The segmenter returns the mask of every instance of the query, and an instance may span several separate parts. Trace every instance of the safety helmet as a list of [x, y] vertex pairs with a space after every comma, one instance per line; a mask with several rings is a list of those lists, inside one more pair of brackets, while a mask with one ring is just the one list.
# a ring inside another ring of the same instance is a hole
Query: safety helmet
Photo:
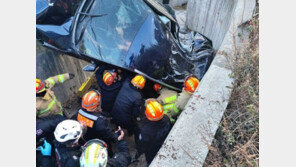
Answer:
[[132, 85], [137, 88], [139, 89], [143, 89], [144, 88], [146, 79], [141, 75], [136, 75], [131, 81]]
[[108, 156], [107, 146], [105, 142], [101, 140], [97, 139], [95, 139], [88, 141], [83, 147], [83, 151], [80, 158], [80, 167], [105, 167], [107, 166]]
[[95, 90], [92, 90], [88, 92], [83, 96], [82, 101], [82, 108], [86, 109], [88, 111], [92, 111], [97, 108], [100, 102], [101, 98], [101, 94], [99, 92]]
[[103, 82], [108, 86], [112, 85], [113, 83], [117, 81], [117, 73], [113, 71], [109, 70], [107, 71], [103, 74]]
[[40, 93], [46, 90], [45, 87], [45, 82], [40, 80], [41, 79], [37, 79], [36, 77], [36, 93]]
[[198, 87], [199, 83], [199, 81], [197, 77], [193, 76], [189, 76], [185, 78], [184, 85], [184, 89], [187, 93], [192, 94], [193, 94], [197, 87]]
[[78, 121], [74, 120], [65, 120], [61, 122], [56, 126], [54, 133], [55, 139], [59, 142], [66, 144], [73, 144], [77, 143], [82, 134], [82, 126]]
[[153, 89], [157, 92], [159, 92], [162, 88], [162, 86], [156, 83], [156, 84], [153, 85]]
[[148, 99], [146, 103], [146, 107], [145, 114], [147, 119], [151, 121], [158, 121], [162, 119], [164, 115], [164, 111], [162, 106], [159, 102], [154, 99]]

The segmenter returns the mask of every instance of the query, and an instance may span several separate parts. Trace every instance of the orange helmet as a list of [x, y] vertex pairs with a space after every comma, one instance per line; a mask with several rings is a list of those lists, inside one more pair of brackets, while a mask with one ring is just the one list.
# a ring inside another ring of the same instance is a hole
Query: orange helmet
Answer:
[[97, 108], [100, 102], [101, 96], [101, 95], [98, 91], [92, 90], [88, 92], [83, 96], [82, 101], [82, 108], [86, 109], [88, 111], [92, 111]]
[[40, 80], [41, 79], [37, 79], [36, 77], [36, 93], [40, 93], [44, 91], [45, 91], [45, 82]]
[[156, 83], [156, 84], [153, 85], [153, 89], [157, 92], [161, 90], [162, 88], [162, 86]]
[[154, 99], [148, 99], [146, 104], [146, 108], [145, 113], [147, 119], [151, 121], [158, 121], [162, 119], [164, 115], [164, 111], [162, 105]]
[[103, 78], [103, 82], [108, 86], [112, 85], [117, 79], [117, 73], [112, 71], [108, 71], [104, 73]]
[[145, 85], [145, 81], [146, 81], [144, 77], [141, 75], [136, 75], [131, 81], [131, 82], [136, 88], [143, 89]]
[[196, 89], [197, 88], [199, 84], [199, 79], [198, 81], [197, 77], [193, 76], [189, 76], [185, 78], [184, 85], [184, 89], [187, 93], [192, 94], [193, 94]]

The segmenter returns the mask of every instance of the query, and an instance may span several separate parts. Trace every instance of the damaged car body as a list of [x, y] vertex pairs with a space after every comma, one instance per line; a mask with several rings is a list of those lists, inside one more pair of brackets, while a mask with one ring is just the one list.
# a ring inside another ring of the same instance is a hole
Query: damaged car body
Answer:
[[[52, 18], [48, 19], [45, 17], [53, 17], [48, 14], [49, 8], [54, 8], [56, 4], [46, 6], [39, 10], [37, 8], [36, 19], [37, 39], [45, 46], [75, 57], [91, 62], [96, 65], [104, 63], [122, 68], [142, 75], [153, 81], [178, 91], [182, 89], [184, 79], [187, 75], [194, 74], [201, 79], [209, 67], [214, 57], [214, 52], [211, 41], [204, 36], [196, 32], [192, 32], [185, 34], [186, 38], [179, 38], [179, 27], [173, 14], [170, 14], [165, 7], [152, 0], [137, 1], [131, 0], [85, 0], [75, 3], [71, 0], [68, 0], [70, 6], [77, 5], [74, 15], [69, 12], [58, 17], [55, 16], [57, 23], [53, 24]], [[74, 6], [66, 8], [74, 11]], [[49, 22], [45, 21], [52, 20]]]

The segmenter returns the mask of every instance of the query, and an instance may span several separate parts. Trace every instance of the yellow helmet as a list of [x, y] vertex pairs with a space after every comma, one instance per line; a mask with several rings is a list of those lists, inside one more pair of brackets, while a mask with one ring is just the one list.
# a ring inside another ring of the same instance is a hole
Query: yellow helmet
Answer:
[[106, 167], [107, 165], [108, 159], [108, 155], [107, 146], [105, 142], [101, 140], [97, 139], [93, 139], [89, 141], [83, 146], [83, 151], [80, 158], [80, 166], [83, 167]]
[[139, 89], [143, 89], [144, 88], [146, 79], [141, 75], [136, 75], [131, 81], [132, 85], [137, 88]]

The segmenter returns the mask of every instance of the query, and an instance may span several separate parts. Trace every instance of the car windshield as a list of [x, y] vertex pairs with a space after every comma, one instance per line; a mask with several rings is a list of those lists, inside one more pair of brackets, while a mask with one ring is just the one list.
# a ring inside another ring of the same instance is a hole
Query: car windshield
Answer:
[[78, 44], [79, 51], [86, 55], [99, 60], [109, 63], [113, 64], [117, 64], [121, 61], [124, 61], [122, 56], [126, 55], [132, 43], [134, 38], [138, 31], [141, 27], [146, 18], [151, 11], [149, 7], [142, 1], [134, 0], [96, 0], [92, 5], [88, 13], [88, 16], [83, 16], [83, 19], [80, 19], [78, 24], [78, 30], [75, 35], [76, 39], [76, 44]]

